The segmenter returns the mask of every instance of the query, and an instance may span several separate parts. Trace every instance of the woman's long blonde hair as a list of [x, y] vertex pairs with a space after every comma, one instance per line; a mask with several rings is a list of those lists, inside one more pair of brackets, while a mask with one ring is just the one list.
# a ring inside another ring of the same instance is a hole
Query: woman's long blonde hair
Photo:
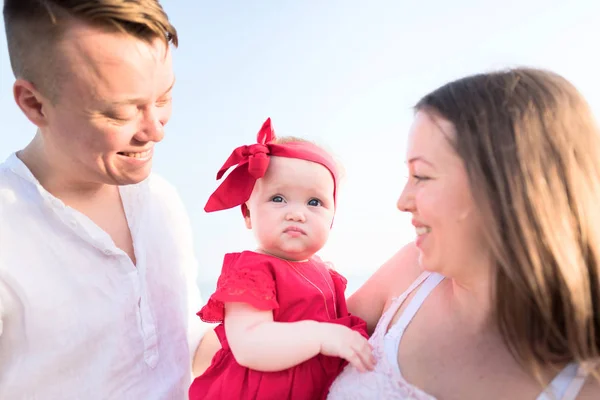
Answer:
[[469, 176], [471, 189], [484, 219], [484, 234], [496, 265], [494, 285], [495, 320], [509, 350], [530, 372], [539, 377], [541, 368], [573, 361], [582, 362], [598, 359], [600, 343], [600, 135], [588, 104], [572, 84], [557, 74], [542, 70], [522, 68], [467, 77], [447, 84], [424, 97], [416, 106], [416, 110], [433, 113], [453, 123], [457, 133], [451, 142], [463, 161]]

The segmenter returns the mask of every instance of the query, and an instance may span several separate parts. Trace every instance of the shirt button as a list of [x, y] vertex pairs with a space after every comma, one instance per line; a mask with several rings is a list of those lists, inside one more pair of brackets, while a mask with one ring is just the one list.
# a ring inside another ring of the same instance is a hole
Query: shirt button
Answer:
[[71, 219], [73, 220], [70, 220], [70, 225], [73, 227], [77, 227], [78, 224], [76, 220], [75, 219]]
[[103, 251], [105, 255], [111, 255], [112, 253], [112, 251], [108, 249], [106, 249]]

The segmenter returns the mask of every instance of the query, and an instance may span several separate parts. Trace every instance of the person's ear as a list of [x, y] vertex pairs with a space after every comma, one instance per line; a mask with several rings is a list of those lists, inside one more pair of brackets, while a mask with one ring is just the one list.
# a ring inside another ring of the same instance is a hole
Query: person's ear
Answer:
[[13, 88], [13, 93], [15, 101], [24, 114], [32, 123], [38, 127], [42, 127], [48, 124], [47, 116], [45, 110], [49, 102], [35, 87], [32, 83], [20, 78], [15, 81]]
[[247, 205], [246, 205], [244, 218], [247, 229], [252, 229], [252, 225], [250, 215], [250, 211], [247, 207]]

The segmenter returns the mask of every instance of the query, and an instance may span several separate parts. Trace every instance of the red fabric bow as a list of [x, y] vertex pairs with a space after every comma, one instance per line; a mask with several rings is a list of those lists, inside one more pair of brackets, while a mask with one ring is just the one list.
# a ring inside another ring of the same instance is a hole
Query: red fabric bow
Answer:
[[336, 196], [337, 177], [335, 163], [331, 156], [314, 144], [306, 142], [293, 142], [282, 144], [272, 143], [276, 137], [271, 125], [271, 119], [267, 118], [257, 135], [257, 144], [240, 146], [234, 150], [217, 174], [217, 180], [221, 179], [230, 168], [235, 166], [234, 170], [228, 175], [208, 200], [204, 209], [207, 213], [231, 208], [242, 205], [242, 211], [246, 216], [246, 209], [245, 204], [251, 196], [256, 180], [264, 176], [268, 168], [271, 156], [296, 158], [319, 163], [327, 168], [331, 173], [334, 180], [334, 201]]

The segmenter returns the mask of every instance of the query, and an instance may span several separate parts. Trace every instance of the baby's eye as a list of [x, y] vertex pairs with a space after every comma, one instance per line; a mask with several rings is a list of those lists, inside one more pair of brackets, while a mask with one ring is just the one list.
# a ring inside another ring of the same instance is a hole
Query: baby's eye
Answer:
[[278, 195], [274, 196], [271, 199], [272, 202], [281, 203], [284, 201], [283, 197]]
[[318, 199], [313, 199], [315, 198], [308, 200], [308, 205], [317, 207], [322, 205], [322, 202]]

